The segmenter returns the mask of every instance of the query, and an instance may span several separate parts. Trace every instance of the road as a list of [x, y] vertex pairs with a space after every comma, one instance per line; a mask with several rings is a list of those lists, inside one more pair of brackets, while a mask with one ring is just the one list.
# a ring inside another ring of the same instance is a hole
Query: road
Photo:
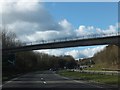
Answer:
[[73, 90], [78, 89], [86, 89], [90, 88], [95, 89], [101, 89], [101, 88], [103, 89], [104, 87], [100, 85], [86, 82], [87, 81], [79, 81], [71, 79], [64, 77], [61, 76], [55, 73], [55, 71], [36, 71], [38, 72], [29, 73], [21, 76], [17, 78], [12, 79], [14, 80], [9, 81], [4, 84], [3, 83], [2, 90], [21, 90], [25, 89], [30, 90], [40, 90], [47, 89], [52, 90], [50, 89], [55, 90], [61, 89], [60, 90], [64, 88], [65, 89]]

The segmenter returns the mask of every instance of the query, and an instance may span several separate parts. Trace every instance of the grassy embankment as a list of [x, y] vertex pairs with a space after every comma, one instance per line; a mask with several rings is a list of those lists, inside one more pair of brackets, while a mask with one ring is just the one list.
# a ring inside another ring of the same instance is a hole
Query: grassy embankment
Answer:
[[118, 75], [113, 75], [115, 76], [109, 75], [103, 75], [93, 74], [89, 74], [77, 72], [68, 71], [64, 70], [62, 70], [58, 72], [59, 75], [71, 78], [78, 80], [85, 80], [99, 82], [104, 84], [117, 85], [119, 83], [120, 85], [120, 81], [118, 79]]
[[107, 46], [102, 50], [94, 54], [94, 56], [90, 58], [87, 58], [80, 60], [79, 64], [82, 65], [80, 64], [84, 65], [88, 65], [91, 63], [88, 61], [92, 60], [93, 63], [94, 61], [94, 64], [92, 64], [93, 66], [86, 69], [89, 70], [98, 70], [96, 71], [107, 70], [116, 71], [120, 70], [120, 47], [115, 45], [109, 45]]
[[120, 51], [120, 47], [115, 45], [107, 45], [109, 46], [105, 46], [107, 47], [105, 48], [101, 51], [96, 53], [93, 57], [94, 58], [92, 58], [95, 63], [95, 66], [94, 64], [92, 68], [89, 69], [100, 69], [105, 68], [113, 70], [117, 70], [120, 69], [120, 60], [119, 62], [120, 58], [120, 54], [119, 56]]

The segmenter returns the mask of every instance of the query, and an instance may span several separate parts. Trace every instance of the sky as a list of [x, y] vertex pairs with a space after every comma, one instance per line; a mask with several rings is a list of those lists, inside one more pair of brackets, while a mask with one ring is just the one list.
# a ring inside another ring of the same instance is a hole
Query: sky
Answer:
[[[116, 2], [41, 2], [38, 0], [32, 0], [35, 2], [31, 2], [28, 0], [25, 1], [27, 2], [23, 2], [23, 0], [11, 0], [15, 2], [8, 2], [10, 3], [4, 2], [0, 3], [0, 13], [0, 17], [2, 17], [2, 20], [0, 20], [0, 25], [1, 27], [5, 25], [9, 30], [14, 32], [17, 34], [17, 38], [23, 42], [31, 42], [43, 40], [51, 40], [69, 37], [69, 38], [73, 37], [77, 37], [84, 36], [91, 34], [101, 34], [105, 33], [106, 34], [113, 33], [117, 33], [118, 25], [118, 3]], [[39, 50], [37, 51], [47, 53], [49, 54], [58, 56], [59, 55], [72, 55], [75, 59], [92, 57], [95, 53], [99, 51], [104, 49], [106, 45], [99, 46], [101, 45], [97, 46], [93, 46], [79, 47], [71, 48], [55, 49], [43, 50]]]

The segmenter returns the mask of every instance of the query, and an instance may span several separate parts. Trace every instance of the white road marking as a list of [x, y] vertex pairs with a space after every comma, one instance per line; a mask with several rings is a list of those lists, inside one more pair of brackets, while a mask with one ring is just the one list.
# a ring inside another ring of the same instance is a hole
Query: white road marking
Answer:
[[43, 78], [40, 79], [43, 80]]
[[1, 88], [3, 86], [1, 85], [0, 85]]
[[58, 74], [53, 74], [55, 75], [65, 79], [69, 80], [69, 78], [62, 76], [61, 76]]
[[1, 86], [3, 86], [14, 81], [15, 79], [16, 81], [19, 77], [18, 78], [14, 78], [9, 81], [7, 81]]
[[48, 83], [44, 81], [43, 83], [46, 84]]

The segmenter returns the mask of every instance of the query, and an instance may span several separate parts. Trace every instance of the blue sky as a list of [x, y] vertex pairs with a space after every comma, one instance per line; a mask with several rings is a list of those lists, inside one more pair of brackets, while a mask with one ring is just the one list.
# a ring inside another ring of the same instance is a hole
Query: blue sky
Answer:
[[[32, 1], [32, 3], [28, 0], [25, 1], [27, 2], [23, 2], [23, 0], [16, 0], [13, 2], [5, 3], [0, 3], [0, 8], [4, 9], [0, 12], [0, 16], [4, 15], [3, 19], [10, 31], [11, 31], [15, 32], [18, 38], [22, 42], [32, 42], [44, 40], [50, 40], [63, 38], [68, 37], [74, 37], [85, 36], [89, 34], [103, 34], [103, 33], [107, 34], [112, 33], [116, 33], [118, 28], [117, 24], [118, 22], [118, 3], [116, 2], [50, 2], [46, 2], [40, 3], [39, 0], [35, 0], [34, 4]], [[37, 51], [47, 53], [49, 54], [58, 56], [59, 55], [72, 55], [75, 59], [82, 58], [92, 57], [95, 53], [101, 50], [103, 50], [106, 45], [102, 45], [104, 46], [97, 46], [77, 47], [73, 48], [55, 49], [43, 50], [39, 50]], [[0, 23], [0, 27], [2, 25], [1, 21]]]
[[115, 25], [113, 24], [117, 23], [118, 19], [118, 7], [117, 2], [105, 2], [107, 3], [103, 2], [77, 2], [73, 3], [67, 2], [66, 3], [64, 2], [56, 3], [52, 2], [50, 3], [45, 3], [45, 6], [46, 8], [51, 14], [55, 19], [57, 21], [59, 21], [65, 18], [70, 22], [71, 22], [74, 27], [76, 28], [80, 25], [86, 25], [84, 26], [94, 25], [95, 27], [99, 27], [104, 29], [108, 27], [110, 25]]

